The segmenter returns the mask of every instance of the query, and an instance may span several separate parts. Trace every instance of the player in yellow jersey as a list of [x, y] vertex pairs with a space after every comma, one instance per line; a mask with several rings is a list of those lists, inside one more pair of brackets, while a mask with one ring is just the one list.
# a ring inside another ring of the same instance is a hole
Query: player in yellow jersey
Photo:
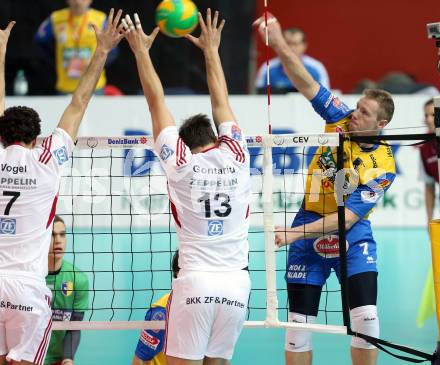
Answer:
[[[139, 339], [131, 365], [167, 365], [165, 354], [163, 353], [165, 338], [165, 330], [158, 330], [144, 329], [141, 333]], [[167, 312], [166, 310], [168, 299], [170, 294], [168, 293], [155, 302], [150, 309], [146, 312], [145, 319], [147, 321], [165, 321]], [[172, 261], [173, 279], [177, 278], [179, 271], [178, 261], [179, 255], [177, 250], [174, 255]]]
[[[165, 365], [167, 364], [165, 355], [163, 351], [165, 338], [165, 330], [148, 330], [146, 329], [141, 332], [140, 336], [131, 365]], [[154, 321], [165, 320], [167, 313], [166, 309], [168, 300], [170, 294], [166, 294], [153, 304], [151, 308], [147, 312], [145, 316], [145, 321]], [[179, 254], [177, 249], [172, 260], [172, 264], [173, 278], [176, 279], [180, 269], [178, 265]], [[225, 365], [230, 365], [230, 361], [226, 361]]]
[[[72, 93], [78, 85], [80, 77], [85, 71], [97, 46], [96, 40], [93, 29], [90, 27], [91, 23], [100, 29], [104, 29], [107, 21], [106, 14], [90, 7], [93, 0], [67, 0], [68, 7], [60, 10], [54, 11], [41, 25], [35, 37], [36, 41], [46, 50], [52, 55], [52, 47], [55, 46], [55, 62], [57, 78], [56, 85], [56, 90], [62, 94]], [[96, 87], [95, 94], [103, 94], [103, 89], [106, 84], [105, 70], [101, 74]], [[109, 56], [107, 63], [111, 62], [115, 57], [117, 53], [116, 47]]]
[[[335, 194], [336, 164], [336, 149], [321, 146], [310, 164], [303, 204], [295, 218], [291, 228], [277, 227], [275, 242], [278, 246], [289, 245], [289, 251], [286, 276], [289, 299], [289, 321], [313, 323], [317, 315], [322, 287], [333, 268], [339, 278], [339, 248], [337, 203]], [[347, 194], [344, 204], [346, 224], [348, 284], [350, 314], [353, 331], [375, 337], [379, 337], [379, 324], [376, 305], [377, 289], [376, 246], [368, 217], [372, 209], [390, 186], [395, 176], [395, 162], [390, 146], [351, 142], [344, 144], [344, 168], [351, 173], [352, 178], [344, 189]], [[268, 21], [269, 43], [279, 57], [288, 76], [298, 89], [311, 103], [317, 113], [326, 120], [326, 132], [347, 132], [353, 136], [379, 134], [392, 118], [394, 105], [391, 95], [383, 90], [367, 90], [358, 102], [355, 111], [349, 108], [328, 90], [313, 79], [294, 52], [286, 45], [279, 22], [272, 15]], [[287, 365], [310, 365], [312, 360], [311, 332], [287, 330], [286, 335], [285, 356]], [[351, 344], [352, 361], [354, 365], [375, 365], [377, 357], [377, 349], [362, 339], [353, 336]], [[263, 40], [265, 36], [264, 19], [260, 18], [256, 22]]]

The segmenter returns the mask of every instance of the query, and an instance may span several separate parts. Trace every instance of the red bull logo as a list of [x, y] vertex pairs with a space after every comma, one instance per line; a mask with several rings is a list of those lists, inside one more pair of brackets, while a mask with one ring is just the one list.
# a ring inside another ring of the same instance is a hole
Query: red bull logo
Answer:
[[[319, 238], [313, 242], [313, 246], [316, 253], [321, 256], [325, 258], [332, 258], [339, 257], [339, 237], [336, 235], [328, 235]], [[346, 244], [347, 251], [348, 249], [348, 241]]]

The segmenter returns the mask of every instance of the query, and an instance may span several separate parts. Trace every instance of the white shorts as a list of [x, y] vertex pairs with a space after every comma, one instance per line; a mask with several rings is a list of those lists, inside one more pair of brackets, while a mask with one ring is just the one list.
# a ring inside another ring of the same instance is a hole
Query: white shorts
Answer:
[[248, 271], [243, 270], [228, 272], [213, 272], [187, 271], [181, 270], [177, 279], [173, 279], [173, 289], [168, 302], [165, 351], [166, 355], [189, 360], [199, 360], [205, 357], [231, 359], [233, 354], [234, 347], [242, 329], [246, 317], [247, 307], [250, 291], [250, 280]]
[[12, 360], [19, 362], [23, 360], [37, 364], [43, 364], [50, 338], [52, 323], [51, 316], [52, 314], [50, 305], [51, 301], [51, 291], [41, 282], [27, 279], [6, 277], [0, 275], [0, 355], [5, 355], [8, 361]]

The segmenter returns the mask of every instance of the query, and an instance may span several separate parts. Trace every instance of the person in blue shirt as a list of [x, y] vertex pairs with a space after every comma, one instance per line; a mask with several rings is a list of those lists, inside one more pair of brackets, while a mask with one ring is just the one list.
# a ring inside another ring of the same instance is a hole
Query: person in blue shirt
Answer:
[[[307, 47], [307, 40], [305, 32], [299, 28], [293, 27], [295, 28], [289, 28], [283, 31], [284, 38], [287, 44], [292, 50], [301, 60], [306, 69], [313, 78], [313, 79], [326, 88], [330, 89], [329, 77], [326, 69], [321, 62], [305, 54]], [[270, 77], [271, 91], [274, 93], [281, 93], [294, 92], [298, 91], [297, 89], [287, 75], [284, 69], [279, 57], [274, 57], [269, 62], [270, 71], [269, 75]], [[258, 93], [265, 93], [267, 85], [267, 65], [265, 63], [259, 68], [255, 84]]]

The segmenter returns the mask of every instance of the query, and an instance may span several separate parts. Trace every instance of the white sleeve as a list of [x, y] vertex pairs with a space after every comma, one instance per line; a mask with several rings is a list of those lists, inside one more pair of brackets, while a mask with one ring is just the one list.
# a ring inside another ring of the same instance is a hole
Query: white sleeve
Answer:
[[38, 161], [43, 164], [50, 166], [54, 171], [60, 172], [64, 166], [69, 160], [74, 147], [74, 143], [72, 139], [69, 134], [60, 128], [56, 128], [54, 132], [48, 137], [43, 140], [41, 153], [39, 155]]
[[219, 125], [218, 129], [219, 135], [219, 148], [223, 151], [232, 154], [238, 162], [242, 163], [249, 162], [249, 155], [246, 143], [245, 137], [236, 122], [224, 122]]
[[192, 152], [179, 136], [176, 126], [171, 126], [163, 129], [156, 139], [154, 149], [167, 175], [168, 176], [189, 163], [192, 157]]

